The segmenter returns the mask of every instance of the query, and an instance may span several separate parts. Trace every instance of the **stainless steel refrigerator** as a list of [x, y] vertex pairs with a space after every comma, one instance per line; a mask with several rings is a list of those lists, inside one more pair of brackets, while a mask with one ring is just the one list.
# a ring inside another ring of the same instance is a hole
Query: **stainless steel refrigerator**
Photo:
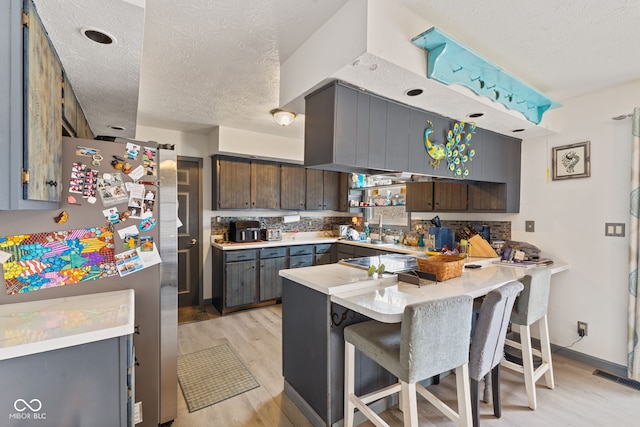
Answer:
[[[159, 264], [133, 271], [107, 272], [104, 266], [96, 266], [96, 270], [103, 268], [97, 278], [59, 286], [41, 287], [34, 286], [27, 292], [19, 292], [21, 284], [8, 283], [3, 273], [0, 292], [0, 304], [6, 304], [133, 288], [135, 292], [135, 312], [136, 330], [134, 344], [137, 364], [135, 368], [135, 402], [141, 406], [143, 420], [140, 426], [155, 426], [173, 421], [177, 415], [177, 199], [176, 179], [177, 161], [173, 146], [117, 138], [113, 141], [63, 138], [63, 177], [60, 208], [53, 211], [0, 211], [0, 237], [49, 232], [59, 232], [96, 227], [110, 227], [113, 232], [113, 250], [115, 257], [133, 248], [154, 244], [161, 260]], [[142, 201], [132, 200], [132, 193], [141, 191], [140, 185], [144, 186]], [[139, 229], [137, 238], [132, 232], [121, 235], [122, 230]], [[128, 191], [127, 186], [134, 182], [138, 184]]]

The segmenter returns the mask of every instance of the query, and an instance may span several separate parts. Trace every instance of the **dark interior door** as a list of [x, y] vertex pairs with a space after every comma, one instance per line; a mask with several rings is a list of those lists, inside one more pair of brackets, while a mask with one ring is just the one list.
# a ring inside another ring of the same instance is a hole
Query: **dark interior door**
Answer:
[[201, 184], [202, 158], [178, 156], [177, 167], [177, 183], [178, 217], [182, 224], [178, 229], [178, 307], [196, 306], [200, 304], [201, 294], [200, 296], [202, 269], [202, 246], [199, 240], [201, 232]]

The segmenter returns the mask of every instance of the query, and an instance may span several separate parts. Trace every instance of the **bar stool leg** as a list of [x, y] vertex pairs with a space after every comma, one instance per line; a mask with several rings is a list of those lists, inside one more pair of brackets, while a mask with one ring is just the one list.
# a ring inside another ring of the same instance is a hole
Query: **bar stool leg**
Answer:
[[354, 345], [348, 342], [345, 342], [345, 377], [344, 400], [344, 427], [353, 427], [355, 407], [354, 403], [351, 401], [351, 397], [355, 392], [355, 349]]
[[539, 321], [541, 349], [543, 365], [547, 363], [548, 367], [545, 373], [545, 383], [549, 389], [555, 389], [554, 380], [550, 342], [548, 327], [547, 315], [544, 315]]
[[455, 369], [457, 394], [459, 425], [461, 427], [471, 427], [473, 423], [473, 417], [471, 405], [471, 397], [470, 382], [468, 364], [465, 364]]
[[408, 383], [401, 381], [401, 390], [400, 394], [402, 403], [403, 421], [404, 426], [418, 427], [417, 403], [416, 383]]
[[530, 328], [528, 325], [520, 325], [520, 332], [522, 356], [525, 385], [529, 406], [531, 409], [535, 410], [537, 406], [535, 384], [533, 359], [531, 339]]

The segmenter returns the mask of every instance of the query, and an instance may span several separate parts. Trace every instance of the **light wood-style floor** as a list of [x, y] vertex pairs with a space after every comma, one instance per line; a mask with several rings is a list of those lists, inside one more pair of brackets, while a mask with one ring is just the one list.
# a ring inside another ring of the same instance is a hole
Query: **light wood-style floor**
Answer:
[[[312, 425], [283, 392], [281, 341], [281, 304], [219, 317], [211, 308], [210, 320], [179, 325], [179, 354], [186, 354], [208, 348], [226, 339], [262, 386], [243, 394], [190, 414], [180, 391], [178, 393], [178, 417], [172, 425], [176, 427], [207, 427], [211, 426], [238, 427], [304, 427]], [[503, 370], [501, 385], [502, 395], [502, 418], [493, 417], [491, 404], [481, 403], [481, 425], [510, 427], [519, 426], [543, 426], [547, 427], [566, 426], [587, 427], [594, 426], [640, 426], [640, 391], [592, 375], [594, 368], [554, 353], [553, 357], [556, 386], [554, 390], [546, 389], [541, 378], [537, 388], [538, 408], [535, 412], [528, 408], [523, 381], [519, 376]], [[454, 426], [452, 422], [419, 396], [420, 426]], [[451, 375], [430, 389], [455, 408], [455, 377]], [[392, 426], [402, 426], [402, 414], [395, 407], [383, 413], [382, 417]], [[374, 425], [368, 422], [360, 425], [367, 427]]]

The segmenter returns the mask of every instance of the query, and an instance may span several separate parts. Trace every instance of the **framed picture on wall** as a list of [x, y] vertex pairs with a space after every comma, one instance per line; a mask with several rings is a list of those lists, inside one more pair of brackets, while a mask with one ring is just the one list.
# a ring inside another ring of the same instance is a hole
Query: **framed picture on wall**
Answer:
[[587, 141], [579, 143], [552, 148], [552, 169], [553, 171], [552, 180], [559, 180], [577, 178], [584, 178], [590, 176], [590, 141]]

